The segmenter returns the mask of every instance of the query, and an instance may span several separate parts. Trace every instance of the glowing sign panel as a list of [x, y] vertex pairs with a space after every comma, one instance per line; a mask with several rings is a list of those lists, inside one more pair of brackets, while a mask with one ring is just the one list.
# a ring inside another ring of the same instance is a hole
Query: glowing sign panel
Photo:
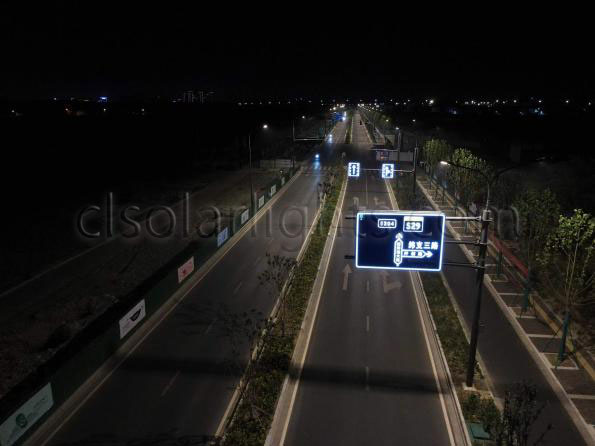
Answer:
[[444, 237], [445, 214], [436, 212], [390, 211], [358, 212], [356, 219], [356, 268], [367, 268], [431, 271], [441, 271], [442, 257]]
[[360, 175], [360, 163], [358, 162], [349, 162], [348, 165], [348, 176], [351, 177], [359, 177]]
[[394, 173], [395, 167], [394, 169], [394, 164], [390, 163], [385, 163], [383, 164], [382, 165], [382, 178], [385, 179], [390, 179], [394, 178]]

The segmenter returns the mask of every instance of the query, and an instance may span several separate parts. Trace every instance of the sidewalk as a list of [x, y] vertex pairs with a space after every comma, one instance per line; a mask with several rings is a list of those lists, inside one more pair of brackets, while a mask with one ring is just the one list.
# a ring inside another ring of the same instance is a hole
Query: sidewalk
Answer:
[[[561, 364], [557, 364], [557, 353], [561, 340], [559, 335], [544, 318], [544, 313], [532, 306], [522, 313], [523, 285], [513, 268], [498, 268], [497, 250], [491, 249], [486, 260], [486, 275], [479, 341], [479, 349], [495, 388], [495, 396], [502, 397], [504, 388], [516, 380], [527, 379], [540, 387], [538, 374], [544, 377], [566, 411], [583, 434], [589, 432], [593, 441], [595, 418], [595, 384], [588, 373], [581, 365], [575, 356], [569, 355]], [[434, 184], [431, 190], [429, 181], [423, 170], [418, 170], [418, 187], [432, 206], [450, 216], [456, 215], [452, 198], [441, 191], [437, 192]], [[462, 222], [453, 221], [448, 223], [449, 229], [453, 238], [469, 241], [478, 239], [477, 229], [469, 225], [466, 229]], [[451, 283], [462, 273], [461, 269], [444, 267], [445, 274], [454, 291], [458, 288], [456, 283]], [[537, 367], [524, 368], [513, 360], [523, 349], [527, 364], [535, 358]], [[496, 320], [499, 316], [494, 312], [500, 312], [509, 323], [509, 333], [495, 333], [491, 330], [497, 325], [501, 331], [505, 325]], [[464, 261], [474, 261], [477, 256], [476, 250], [459, 246], [465, 256]], [[470, 317], [472, 302], [462, 301], [462, 293], [455, 292], [459, 304]], [[514, 345], [505, 343], [506, 338], [515, 333], [523, 344]], [[550, 421], [554, 424], [554, 428], [562, 422], [555, 417]], [[555, 405], [547, 395], [543, 395], [551, 406]], [[551, 441], [549, 433], [546, 437], [546, 443]], [[491, 299], [497, 305], [489, 305]]]

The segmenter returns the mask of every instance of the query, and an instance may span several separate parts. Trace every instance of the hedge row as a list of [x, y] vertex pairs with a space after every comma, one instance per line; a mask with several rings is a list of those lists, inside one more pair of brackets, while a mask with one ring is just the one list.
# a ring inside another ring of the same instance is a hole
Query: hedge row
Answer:
[[312, 232], [310, 241], [303, 258], [296, 268], [287, 297], [285, 335], [281, 334], [281, 326], [275, 325], [267, 338], [261, 354], [251, 373], [252, 378], [247, 385], [250, 397], [241, 400], [223, 440], [223, 445], [244, 446], [254, 446], [264, 444], [274, 413], [277, 400], [280, 394], [285, 377], [289, 371], [290, 361], [317, 274], [324, 247], [344, 178], [344, 173], [341, 168], [324, 204], [317, 227]]

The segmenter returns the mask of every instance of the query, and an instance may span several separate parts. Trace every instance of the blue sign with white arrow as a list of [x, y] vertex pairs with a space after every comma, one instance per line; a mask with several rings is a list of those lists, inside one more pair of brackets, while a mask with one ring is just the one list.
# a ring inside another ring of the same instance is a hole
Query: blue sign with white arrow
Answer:
[[356, 267], [363, 268], [432, 271], [441, 271], [444, 239], [445, 214], [437, 212], [394, 211], [372, 212], [358, 212], [356, 219]]

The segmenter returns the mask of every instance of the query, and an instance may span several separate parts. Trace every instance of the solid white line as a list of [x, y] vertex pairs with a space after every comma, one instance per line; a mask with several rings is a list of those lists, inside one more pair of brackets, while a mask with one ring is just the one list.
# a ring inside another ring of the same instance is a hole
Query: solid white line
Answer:
[[205, 331], [204, 334], [208, 334], [209, 330], [210, 331], [216, 320], [217, 319], [213, 319], [213, 320], [209, 325]]
[[171, 387], [178, 376], [179, 376], [180, 372], [181, 371], [177, 371], [166, 386], [165, 387], [161, 393], [161, 397], [163, 397]]
[[[45, 446], [62, 428], [86, 403], [130, 356], [177, 307], [184, 299], [209, 273], [248, 232], [276, 203], [299, 177], [302, 171], [298, 171], [291, 180], [286, 183], [285, 187], [281, 189], [282, 194], [276, 194], [249, 222], [244, 225], [240, 231], [245, 231], [236, 239], [232, 239], [211, 257], [203, 267], [194, 275], [202, 274], [193, 282], [187, 282], [187, 288], [184, 292], [184, 285], [175, 292], [166, 302], [170, 301], [178, 292], [182, 292], [178, 300], [174, 300], [170, 308], [164, 310], [162, 315], [158, 313], [164, 308], [165, 303], [151, 317], [147, 322], [140, 327], [148, 327], [148, 323], [154, 318], [158, 318], [144, 333], [137, 329], [129, 339], [122, 344], [118, 350], [123, 349], [129, 342], [133, 344], [99, 382], [94, 388], [90, 389], [81, 400], [74, 404], [73, 408], [63, 417], [55, 428], [43, 438], [42, 442], [34, 446]], [[39, 429], [25, 441], [24, 445], [31, 445], [33, 440], [37, 440], [36, 435], [41, 430]], [[101, 367], [83, 383], [82, 387], [99, 372]], [[207, 263], [213, 259], [211, 265]], [[218, 252], [222, 253], [217, 257]], [[58, 409], [51, 416], [57, 413]]]
[[[410, 280], [413, 291], [422, 329], [427, 349], [428, 357], [429, 357], [437, 389], [447, 431], [451, 445], [456, 446], [446, 407], [443, 394], [443, 390], [438, 377], [436, 365], [433, 357], [429, 339], [428, 331], [424, 321], [419, 297], [412, 273], [408, 272], [408, 276]], [[398, 205], [387, 180], [385, 180], [385, 184], [393, 209], [398, 210]]]
[[594, 400], [595, 400], [595, 395], [576, 394], [568, 394], [569, 397], [573, 399]]
[[[325, 265], [321, 281], [321, 286], [319, 290], [318, 303], [314, 309], [312, 316], [312, 322], [310, 325], [305, 344], [305, 348], [299, 363], [303, 367], [308, 350], [314, 327], [319, 305], [320, 297], [323, 291], [330, 262], [330, 258], [333, 252], [337, 231], [335, 227], [333, 232], [330, 251]], [[284, 445], [286, 436], [294, 405], [299, 385], [301, 372], [302, 368], [300, 367], [298, 374], [296, 385], [294, 386], [290, 401], [289, 407], [282, 431], [280, 445]], [[346, 195], [347, 185], [346, 179], [343, 187], [341, 200], [338, 201], [336, 210], [338, 218], [341, 219], [342, 210], [344, 203], [344, 199]], [[339, 223], [333, 217], [333, 222], [338, 226]]]

